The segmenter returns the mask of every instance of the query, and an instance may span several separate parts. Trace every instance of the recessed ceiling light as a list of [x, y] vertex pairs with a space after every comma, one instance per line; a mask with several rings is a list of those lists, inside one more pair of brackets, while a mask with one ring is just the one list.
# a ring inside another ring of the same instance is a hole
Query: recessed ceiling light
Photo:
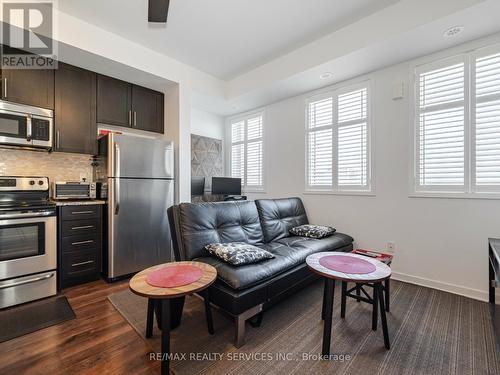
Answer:
[[464, 31], [464, 26], [453, 26], [445, 31], [443, 34], [444, 37], [453, 37], [459, 34]]
[[319, 78], [322, 80], [326, 80], [331, 78], [333, 77], [333, 73], [329, 72], [324, 72], [326, 73], [322, 73]]

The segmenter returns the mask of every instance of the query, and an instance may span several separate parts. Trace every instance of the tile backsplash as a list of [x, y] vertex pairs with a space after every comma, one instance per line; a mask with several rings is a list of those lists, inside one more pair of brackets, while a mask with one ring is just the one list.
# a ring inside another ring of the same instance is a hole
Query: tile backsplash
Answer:
[[92, 181], [92, 165], [91, 167], [92, 157], [89, 155], [84, 155], [52, 152], [53, 153], [24, 150], [6, 149], [0, 149], [0, 175], [15, 176], [44, 176], [49, 177], [50, 182], [59, 181], [79, 181], [84, 177], [88, 181]]

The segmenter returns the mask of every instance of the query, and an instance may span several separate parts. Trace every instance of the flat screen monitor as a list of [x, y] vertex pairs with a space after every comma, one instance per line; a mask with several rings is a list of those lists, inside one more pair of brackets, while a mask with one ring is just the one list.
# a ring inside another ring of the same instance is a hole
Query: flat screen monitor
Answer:
[[192, 177], [191, 180], [191, 195], [194, 196], [200, 196], [204, 195], [205, 185], [205, 177]]
[[213, 177], [212, 180], [212, 194], [231, 195], [241, 195], [241, 178]]

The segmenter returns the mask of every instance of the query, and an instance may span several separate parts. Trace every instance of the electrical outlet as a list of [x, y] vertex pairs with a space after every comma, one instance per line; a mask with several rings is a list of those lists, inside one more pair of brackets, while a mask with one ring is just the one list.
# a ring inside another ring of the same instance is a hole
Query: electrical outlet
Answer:
[[396, 246], [395, 242], [388, 242], [387, 245], [387, 251], [390, 253], [395, 253], [396, 247]]

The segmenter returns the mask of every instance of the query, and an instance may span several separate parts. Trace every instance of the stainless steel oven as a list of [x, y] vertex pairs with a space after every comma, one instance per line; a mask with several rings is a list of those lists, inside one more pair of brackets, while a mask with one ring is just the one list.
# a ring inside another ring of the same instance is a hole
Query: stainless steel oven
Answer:
[[53, 114], [52, 110], [0, 101], [0, 144], [4, 145], [13, 146], [48, 149], [52, 148], [53, 138]]
[[[57, 233], [56, 211], [54, 205], [48, 201], [48, 182], [46, 178], [36, 178], [29, 179], [5, 177], [0, 177], [0, 308], [6, 307], [57, 294], [57, 245], [56, 241]], [[4, 186], [16, 183], [15, 187]], [[10, 191], [6, 192], [7, 189], [19, 189]]]

